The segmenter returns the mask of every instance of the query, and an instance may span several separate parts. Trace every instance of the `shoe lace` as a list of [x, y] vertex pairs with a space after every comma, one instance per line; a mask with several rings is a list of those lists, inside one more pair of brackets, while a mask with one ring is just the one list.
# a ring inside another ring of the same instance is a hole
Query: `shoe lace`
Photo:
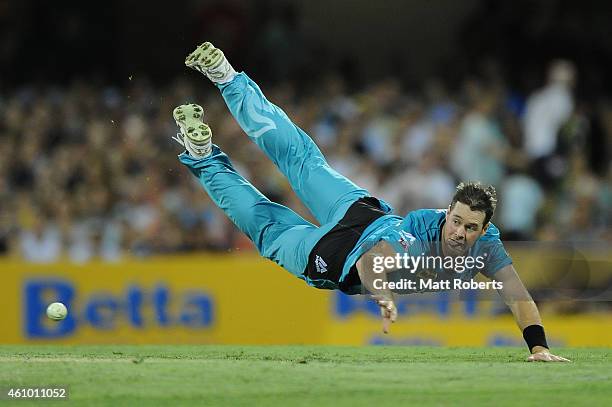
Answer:
[[184, 142], [182, 133], [178, 132], [180, 133], [176, 133], [176, 135], [172, 137], [172, 139], [182, 146], [185, 147], [185, 142]]
[[176, 136], [173, 136], [172, 139], [185, 148], [190, 155], [194, 157], [200, 156], [204, 156], [210, 153], [210, 146], [196, 146], [194, 145], [184, 138], [183, 134], [179, 132], [180, 133], [176, 133]]

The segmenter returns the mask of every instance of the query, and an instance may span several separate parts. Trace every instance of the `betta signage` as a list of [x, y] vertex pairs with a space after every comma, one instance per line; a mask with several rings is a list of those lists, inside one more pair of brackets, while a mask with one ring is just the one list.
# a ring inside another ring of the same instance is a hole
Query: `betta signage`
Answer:
[[[85, 294], [77, 290], [74, 283], [67, 280], [32, 279], [24, 282], [23, 290], [25, 326], [25, 335], [30, 338], [54, 338], [67, 337], [75, 334], [80, 327], [87, 325], [100, 330], [111, 330], [116, 328], [118, 324], [127, 324], [135, 328], [144, 328], [148, 326], [166, 327], [183, 326], [197, 329], [209, 327], [213, 324], [214, 307], [212, 298], [204, 292], [196, 291], [173, 293], [165, 284], [158, 284], [149, 291], [136, 284], [127, 286], [122, 294], [118, 295], [106, 292], [94, 292]], [[68, 315], [65, 320], [55, 324], [45, 323], [46, 311], [50, 297], [54, 301], [65, 303], [68, 309]]]
[[[444, 317], [450, 316], [452, 311], [451, 304], [453, 299], [448, 291], [441, 291], [424, 296], [414, 295], [404, 295], [395, 297], [395, 301], [399, 314], [404, 315], [416, 315], [426, 313], [433, 313], [439, 316]], [[375, 318], [380, 318], [380, 308], [376, 303], [363, 296], [350, 296], [338, 291], [333, 293], [334, 297], [334, 314], [341, 319], [345, 319], [357, 313], [364, 313]], [[462, 314], [469, 317], [476, 315], [477, 311], [478, 298], [476, 290], [465, 290], [461, 300], [462, 304], [461, 309]]]

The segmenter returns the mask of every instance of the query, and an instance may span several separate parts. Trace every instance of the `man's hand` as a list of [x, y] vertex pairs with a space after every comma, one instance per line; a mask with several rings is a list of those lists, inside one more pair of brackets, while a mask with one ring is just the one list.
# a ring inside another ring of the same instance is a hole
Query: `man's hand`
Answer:
[[571, 362], [571, 360], [552, 354], [549, 350], [541, 346], [537, 346], [532, 349], [532, 354], [527, 359], [527, 361], [532, 362], [538, 361], [545, 362]]
[[386, 335], [389, 331], [390, 324], [395, 322], [397, 318], [397, 308], [392, 300], [383, 300], [375, 299], [376, 303], [379, 305], [382, 317], [383, 317], [383, 331]]

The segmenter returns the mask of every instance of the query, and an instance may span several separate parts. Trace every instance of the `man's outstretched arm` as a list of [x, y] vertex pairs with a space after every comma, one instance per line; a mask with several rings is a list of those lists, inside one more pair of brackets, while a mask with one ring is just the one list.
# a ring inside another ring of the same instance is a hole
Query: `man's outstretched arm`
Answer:
[[503, 288], [498, 291], [501, 296], [512, 312], [518, 326], [522, 332], [530, 350], [531, 354], [527, 361], [568, 362], [568, 359], [550, 353], [546, 340], [542, 323], [538, 308], [523, 284], [512, 265], [508, 265], [499, 270], [495, 275], [495, 279], [503, 283]]
[[390, 328], [390, 324], [395, 322], [397, 318], [397, 309], [395, 304], [393, 292], [376, 284], [374, 280], [379, 280], [380, 283], [388, 281], [386, 274], [390, 270], [385, 270], [380, 273], [374, 272], [375, 258], [380, 257], [391, 256], [396, 253], [388, 243], [381, 241], [361, 257], [358, 261], [356, 265], [362, 285], [370, 294], [372, 298], [380, 308], [382, 319], [383, 317], [383, 332], [387, 334]]

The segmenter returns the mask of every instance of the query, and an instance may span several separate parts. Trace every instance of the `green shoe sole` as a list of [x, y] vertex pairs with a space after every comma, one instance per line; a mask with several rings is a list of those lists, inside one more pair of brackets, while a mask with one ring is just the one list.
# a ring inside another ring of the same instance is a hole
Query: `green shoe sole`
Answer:
[[185, 104], [175, 108], [173, 112], [173, 117], [177, 124], [181, 129], [181, 133], [191, 141], [194, 145], [203, 146], [209, 143], [212, 136], [212, 132], [209, 126], [203, 122], [203, 111], [202, 107], [196, 104]]
[[193, 67], [198, 66], [204, 69], [211, 69], [216, 67], [224, 57], [224, 55], [222, 51], [216, 48], [209, 42], [205, 42], [196, 48], [197, 49], [187, 56], [185, 60], [185, 64], [189, 67]]

